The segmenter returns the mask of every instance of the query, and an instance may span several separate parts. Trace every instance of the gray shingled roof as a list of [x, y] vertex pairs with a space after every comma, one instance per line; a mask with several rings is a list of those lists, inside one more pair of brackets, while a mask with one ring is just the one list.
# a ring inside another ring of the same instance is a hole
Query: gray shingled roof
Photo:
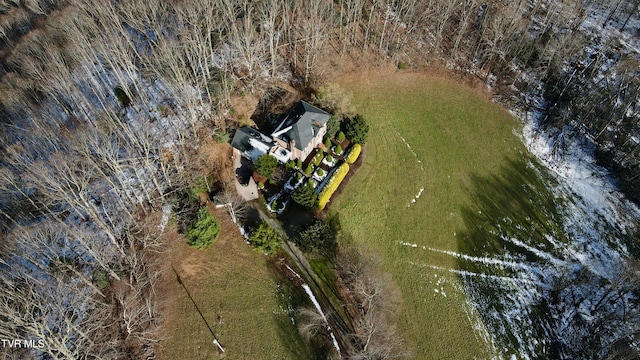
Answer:
[[301, 150], [305, 149], [318, 132], [321, 126], [327, 123], [331, 115], [328, 113], [304, 101], [300, 101], [288, 116], [285, 124], [281, 128], [292, 126], [290, 130], [285, 133], [290, 140], [295, 140], [295, 147]]

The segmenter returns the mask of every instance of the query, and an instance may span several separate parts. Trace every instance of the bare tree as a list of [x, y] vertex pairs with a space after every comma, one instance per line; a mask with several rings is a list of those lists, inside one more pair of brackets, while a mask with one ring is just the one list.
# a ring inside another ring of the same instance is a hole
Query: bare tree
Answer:
[[400, 292], [389, 274], [380, 272], [376, 257], [363, 255], [353, 249], [341, 249], [338, 254], [336, 262], [337, 270], [356, 302], [360, 313], [352, 315], [354, 319], [355, 332], [352, 336], [355, 344], [350, 358], [359, 359], [394, 359], [408, 357], [409, 353], [396, 331], [394, 323], [401, 305]]
[[241, 223], [245, 220], [248, 213], [248, 206], [245, 200], [238, 194], [233, 185], [229, 184], [224, 189], [221, 194], [217, 195], [219, 202], [221, 202], [231, 217], [232, 221], [237, 224]]

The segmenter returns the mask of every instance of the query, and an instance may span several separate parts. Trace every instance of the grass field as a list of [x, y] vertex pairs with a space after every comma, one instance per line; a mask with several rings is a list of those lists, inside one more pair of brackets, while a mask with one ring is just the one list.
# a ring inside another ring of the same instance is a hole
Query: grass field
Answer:
[[416, 359], [469, 359], [490, 357], [490, 346], [474, 328], [479, 323], [476, 316], [468, 310], [458, 277], [447, 270], [457, 268], [456, 258], [438, 251], [458, 252], [458, 235], [466, 231], [462, 211], [472, 207], [473, 178], [490, 176], [513, 160], [522, 157], [526, 150], [513, 131], [521, 126], [508, 113], [490, 102], [484, 93], [446, 80], [408, 72], [398, 72], [384, 75], [343, 78], [339, 83], [352, 93], [358, 112], [364, 115], [371, 124], [364, 165], [331, 206], [332, 211], [339, 211], [344, 229], [350, 232], [357, 243], [379, 253], [385, 261], [385, 266], [403, 292], [404, 308], [398, 325]]
[[282, 359], [312, 359], [312, 353], [299, 336], [296, 327], [292, 324], [287, 304], [291, 304], [292, 286], [288, 280], [279, 278], [266, 261], [266, 257], [254, 251], [244, 240], [225, 213], [220, 212], [218, 217], [223, 220], [221, 235], [211, 247], [203, 251], [192, 249], [181, 243], [177, 245], [170, 261], [210, 326], [226, 350], [224, 356], [220, 357], [212, 345], [212, 335], [183, 288], [176, 279], [175, 274], [171, 274], [163, 281], [165, 288], [160, 291], [174, 297], [167, 302], [165, 312], [167, 316], [165, 340], [161, 344], [161, 359]]

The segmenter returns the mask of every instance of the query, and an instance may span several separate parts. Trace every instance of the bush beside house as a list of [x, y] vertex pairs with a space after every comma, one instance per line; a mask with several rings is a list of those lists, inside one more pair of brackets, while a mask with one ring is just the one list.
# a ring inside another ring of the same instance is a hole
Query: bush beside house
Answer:
[[353, 164], [358, 158], [361, 152], [361, 145], [359, 144], [354, 144], [345, 159], [349, 164]]
[[341, 164], [325, 185], [319, 195], [318, 204], [320, 210], [324, 209], [333, 194], [337, 189], [346, 176], [349, 171], [349, 165], [346, 163]]

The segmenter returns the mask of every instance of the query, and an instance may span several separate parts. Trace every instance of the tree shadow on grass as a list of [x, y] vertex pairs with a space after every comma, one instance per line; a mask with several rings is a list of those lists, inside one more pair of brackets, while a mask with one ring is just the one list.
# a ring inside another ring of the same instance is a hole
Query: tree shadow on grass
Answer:
[[277, 281], [277, 301], [279, 306], [279, 310], [274, 312], [274, 317], [278, 325], [278, 336], [285, 345], [292, 359], [326, 359], [331, 352], [331, 349], [327, 348], [327, 344], [322, 342], [317, 339], [305, 340], [298, 330], [297, 325], [302, 320], [298, 314], [297, 309], [304, 306], [311, 307], [313, 306], [303, 289], [287, 279], [272, 266], [273, 274]]
[[[549, 189], [555, 185], [535, 163], [525, 159], [510, 159], [494, 175], [472, 175], [468, 195], [472, 201], [461, 210], [465, 228], [458, 237], [458, 271], [465, 291], [484, 325], [497, 341], [498, 352], [507, 357], [542, 359], [573, 358], [601, 358], [609, 356], [612, 344], [626, 342], [628, 329], [634, 329], [637, 321], [629, 310], [639, 305], [637, 286], [630, 281], [619, 281], [629, 274], [625, 264], [625, 256], [618, 243], [628, 242], [635, 234], [623, 234], [620, 229], [572, 204], [577, 198], [569, 196], [556, 197]], [[575, 222], [576, 217], [588, 219], [591, 223]]]
[[[553, 358], [556, 346], [542, 339], [548, 339], [549, 317], [536, 303], [535, 296], [538, 287], [551, 286], [556, 280], [556, 271], [545, 271], [554, 267], [554, 262], [564, 260], [556, 244], [568, 242], [562, 231], [563, 220], [558, 210], [562, 205], [562, 200], [555, 197], [545, 185], [552, 179], [542, 179], [536, 164], [525, 159], [509, 159], [497, 172], [489, 175], [471, 175], [471, 183], [467, 190], [471, 203], [461, 210], [465, 228], [457, 237], [459, 253], [465, 255], [458, 258], [458, 267], [465, 290], [475, 304], [483, 323], [496, 337], [508, 354], [518, 356], [522, 351], [537, 354]], [[521, 336], [524, 328], [528, 336], [541, 340], [533, 345], [534, 349], [520, 349], [524, 345]], [[523, 278], [522, 272], [532, 271]]]
[[[467, 255], [484, 257], [493, 255], [518, 254], [526, 261], [531, 262], [539, 261], [538, 251], [553, 251], [553, 246], [549, 240], [549, 236], [557, 241], [566, 242], [562, 230], [562, 217], [557, 210], [562, 204], [562, 200], [554, 196], [549, 190], [534, 167], [538, 166], [522, 159], [517, 160], [511, 159], [495, 173], [487, 176], [471, 174], [471, 185], [467, 190], [469, 196], [472, 200], [471, 204], [461, 210], [465, 228], [457, 239], [459, 252]], [[467, 262], [461, 261], [462, 268], [471, 271], [479, 270], [472, 267]]]

